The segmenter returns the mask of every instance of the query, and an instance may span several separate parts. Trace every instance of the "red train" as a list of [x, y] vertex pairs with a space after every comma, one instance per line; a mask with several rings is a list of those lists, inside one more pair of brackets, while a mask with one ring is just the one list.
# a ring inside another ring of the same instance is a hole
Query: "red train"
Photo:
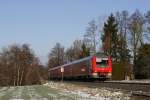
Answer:
[[52, 79], [61, 79], [63, 77], [65, 79], [82, 78], [96, 78], [101, 79], [99, 78], [108, 79], [106, 78], [110, 79], [112, 75], [112, 61], [111, 57], [106, 56], [104, 57], [99, 57], [95, 55], [91, 56], [78, 60], [72, 62], [67, 64], [64, 64], [64, 65], [52, 68], [49, 69], [49, 78]]

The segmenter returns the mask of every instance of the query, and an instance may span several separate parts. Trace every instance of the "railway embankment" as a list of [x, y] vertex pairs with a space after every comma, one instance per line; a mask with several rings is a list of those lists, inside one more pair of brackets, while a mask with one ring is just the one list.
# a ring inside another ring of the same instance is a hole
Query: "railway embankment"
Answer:
[[79, 85], [83, 85], [87, 87], [94, 88], [107, 88], [111, 90], [126, 92], [132, 95], [133, 96], [141, 96], [148, 97], [150, 100], [150, 80], [127, 80], [129, 81], [125, 80], [121, 80], [123, 81], [108, 81], [100, 82], [102, 81], [90, 82], [71, 82], [71, 83]]
[[131, 91], [132, 94], [134, 95], [145, 96], [150, 97], [150, 80], [124, 80], [120, 81], [106, 81], [105, 84], [106, 86], [110, 86], [116, 88], [118, 88], [126, 90]]

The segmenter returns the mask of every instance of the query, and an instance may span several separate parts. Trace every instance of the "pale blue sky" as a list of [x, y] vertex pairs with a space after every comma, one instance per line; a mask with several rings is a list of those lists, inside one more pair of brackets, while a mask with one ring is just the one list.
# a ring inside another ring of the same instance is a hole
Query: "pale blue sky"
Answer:
[[36, 55], [40, 56], [42, 60], [45, 60], [50, 49], [54, 46], [56, 42], [59, 42], [66, 47], [70, 46], [73, 41], [74, 40], [83, 36], [83, 32], [84, 33], [89, 21], [93, 19], [97, 19], [100, 16], [104, 17], [102, 16], [108, 15], [112, 12], [127, 10], [131, 12], [135, 11], [135, 9], [139, 9], [141, 12], [145, 12], [149, 10], [150, 10], [150, 0], [0, 0], [0, 49], [5, 46], [12, 45], [10, 44], [16, 43], [23, 44], [21, 43], [26, 43], [30, 44], [34, 51], [35, 51]]

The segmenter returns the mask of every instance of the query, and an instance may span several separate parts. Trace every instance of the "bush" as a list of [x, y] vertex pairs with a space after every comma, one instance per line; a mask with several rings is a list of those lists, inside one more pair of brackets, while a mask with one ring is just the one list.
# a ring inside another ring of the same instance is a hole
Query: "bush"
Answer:
[[112, 68], [112, 80], [124, 80], [125, 78], [125, 76], [127, 76], [131, 77], [132, 68], [131, 64], [123, 62], [118, 62], [120, 63], [113, 63]]
[[144, 44], [141, 48], [140, 47], [138, 51], [137, 60], [135, 66], [135, 78], [140, 79], [150, 78], [150, 44]]

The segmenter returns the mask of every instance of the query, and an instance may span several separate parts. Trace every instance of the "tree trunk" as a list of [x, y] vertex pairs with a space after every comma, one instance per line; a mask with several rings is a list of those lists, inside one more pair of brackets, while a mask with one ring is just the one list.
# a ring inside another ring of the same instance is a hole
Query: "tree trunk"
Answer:
[[16, 86], [16, 76], [14, 74], [14, 86]]
[[15, 64], [14, 75], [14, 86], [16, 86], [16, 62]]
[[18, 66], [17, 75], [17, 86], [19, 86], [20, 74], [20, 66]]
[[21, 76], [19, 84], [21, 87], [22, 83], [22, 82], [24, 74], [24, 67], [21, 74]]

